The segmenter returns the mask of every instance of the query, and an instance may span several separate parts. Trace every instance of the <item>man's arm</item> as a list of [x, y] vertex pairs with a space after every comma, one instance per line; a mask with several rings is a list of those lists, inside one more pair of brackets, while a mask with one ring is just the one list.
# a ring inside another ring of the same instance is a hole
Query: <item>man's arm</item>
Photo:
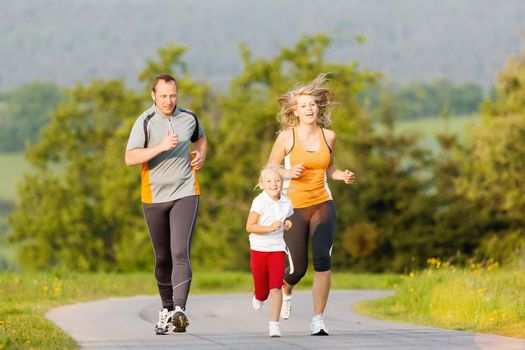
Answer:
[[163, 152], [171, 149], [175, 147], [178, 141], [178, 136], [173, 134], [168, 131], [162, 141], [158, 144], [152, 147], [144, 148], [135, 148], [131, 150], [126, 151], [125, 156], [125, 162], [127, 166], [131, 166], [140, 165], [150, 160], [159, 154]]

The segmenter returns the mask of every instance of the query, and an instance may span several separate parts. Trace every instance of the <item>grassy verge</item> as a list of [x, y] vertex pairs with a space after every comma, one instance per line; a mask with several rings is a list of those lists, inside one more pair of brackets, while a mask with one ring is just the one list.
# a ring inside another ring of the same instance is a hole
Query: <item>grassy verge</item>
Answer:
[[459, 269], [452, 267], [444, 267], [438, 262], [433, 267], [418, 273], [407, 275], [397, 288], [394, 296], [379, 300], [361, 302], [356, 307], [357, 311], [376, 318], [426, 325], [435, 327], [495, 334], [514, 337], [525, 338], [525, 276], [522, 271], [499, 269], [493, 265], [486, 268], [475, 266], [470, 269]]
[[[31, 273], [20, 274], [9, 273], [0, 273], [0, 349], [28, 349], [32, 348], [47, 349], [67, 349], [76, 348], [76, 343], [69, 337], [44, 317], [45, 312], [51, 308], [62, 305], [114, 296], [155, 295], [157, 292], [152, 273], [112, 274], [99, 273], [95, 274]], [[191, 293], [250, 293], [252, 288], [251, 274], [243, 272], [221, 272], [195, 271]], [[342, 289], [351, 288], [392, 288], [401, 278], [397, 275], [354, 274], [339, 272], [333, 272], [333, 287]], [[308, 274], [300, 285], [301, 289], [311, 287], [312, 275]]]

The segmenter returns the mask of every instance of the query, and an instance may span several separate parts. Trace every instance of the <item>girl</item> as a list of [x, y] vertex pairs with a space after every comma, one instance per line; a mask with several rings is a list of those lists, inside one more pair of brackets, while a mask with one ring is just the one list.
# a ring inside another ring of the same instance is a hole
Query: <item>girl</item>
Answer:
[[252, 300], [252, 305], [255, 310], [260, 310], [264, 301], [271, 295], [270, 313], [269, 332], [270, 337], [280, 337], [279, 321], [282, 299], [281, 286], [282, 288], [285, 266], [286, 246], [283, 237], [283, 232], [291, 227], [291, 221], [285, 219], [293, 214], [292, 203], [282, 192], [283, 180], [277, 167], [266, 168], [261, 171], [258, 183], [258, 187], [264, 191], [253, 200], [245, 228], [249, 232], [250, 250], [250, 261], [254, 284], [254, 294]]

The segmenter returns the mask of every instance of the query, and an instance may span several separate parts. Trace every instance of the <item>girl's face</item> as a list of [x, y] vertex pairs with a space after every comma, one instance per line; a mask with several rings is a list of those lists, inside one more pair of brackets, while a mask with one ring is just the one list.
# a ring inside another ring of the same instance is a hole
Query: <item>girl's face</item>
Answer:
[[280, 175], [277, 170], [269, 170], [264, 172], [260, 181], [259, 185], [272, 199], [276, 200], [280, 199], [280, 195], [282, 188], [282, 180]]
[[297, 104], [294, 111], [294, 115], [298, 118], [301, 124], [309, 124], [316, 123], [319, 110], [317, 105], [313, 96], [307, 95], [299, 95], [296, 100]]

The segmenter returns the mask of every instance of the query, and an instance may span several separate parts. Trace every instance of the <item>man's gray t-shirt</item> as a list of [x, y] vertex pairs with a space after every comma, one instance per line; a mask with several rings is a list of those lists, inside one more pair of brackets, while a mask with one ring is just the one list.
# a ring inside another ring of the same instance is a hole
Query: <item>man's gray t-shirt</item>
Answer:
[[191, 143], [206, 135], [204, 129], [193, 112], [176, 107], [171, 116], [165, 116], [157, 111], [154, 105], [141, 114], [135, 122], [131, 131], [126, 149], [127, 151], [137, 148], [151, 147], [160, 143], [168, 131], [178, 136], [177, 146], [172, 149], [161, 153], [142, 165], [141, 197], [142, 203], [162, 203], [193, 195], [199, 195], [200, 191], [195, 172], [190, 165], [190, 150]]

